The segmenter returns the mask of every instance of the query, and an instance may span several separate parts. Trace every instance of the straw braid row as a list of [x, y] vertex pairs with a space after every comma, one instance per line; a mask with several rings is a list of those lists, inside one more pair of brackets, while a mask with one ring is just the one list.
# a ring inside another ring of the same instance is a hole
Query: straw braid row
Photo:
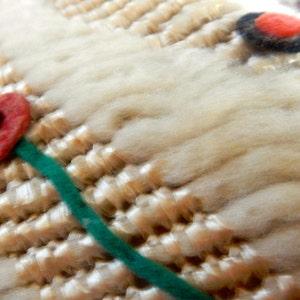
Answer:
[[[154, 42], [162, 46], [166, 46], [185, 39], [189, 35], [198, 30], [206, 23], [218, 18], [234, 9], [234, 6], [224, 7], [224, 2], [217, 0], [211, 1], [202, 0], [204, 1], [186, 0], [182, 1], [174, 0], [138, 1], [119, 0], [111, 1], [85, 1], [79, 2], [75, 1], [56, 1], [54, 5], [67, 17], [79, 16], [95, 27], [98, 23], [103, 21], [113, 28], [119, 28], [117, 27], [127, 28], [131, 31], [146, 36]], [[208, 30], [214, 32], [215, 36], [222, 35], [222, 28], [219, 30], [213, 23]], [[199, 38], [194, 35], [192, 39], [193, 43], [200, 43], [205, 40], [200, 36]], [[234, 28], [232, 21], [228, 26], [226, 36], [230, 35], [230, 33]], [[207, 46], [212, 43], [206, 42]], [[221, 41], [223, 39], [216, 38]]]

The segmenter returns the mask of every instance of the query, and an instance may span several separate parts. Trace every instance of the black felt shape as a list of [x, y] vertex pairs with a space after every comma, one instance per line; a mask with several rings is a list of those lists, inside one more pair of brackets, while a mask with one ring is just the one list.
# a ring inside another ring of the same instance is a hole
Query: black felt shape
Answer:
[[300, 51], [300, 34], [292, 38], [280, 38], [273, 36], [267, 35], [265, 34], [255, 27], [255, 21], [263, 12], [261, 13], [250, 13], [243, 16], [237, 21], [236, 28], [238, 32], [248, 43], [252, 45], [256, 48], [264, 51], [268, 50], [280, 52], [291, 53], [296, 53]]

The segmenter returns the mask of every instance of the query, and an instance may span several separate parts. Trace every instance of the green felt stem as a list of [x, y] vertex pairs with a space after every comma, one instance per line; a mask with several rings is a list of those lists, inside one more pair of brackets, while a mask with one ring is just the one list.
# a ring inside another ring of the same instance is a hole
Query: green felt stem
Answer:
[[67, 174], [59, 164], [49, 157], [45, 155], [33, 144], [23, 138], [14, 149], [14, 153], [29, 163], [53, 183], [65, 204], [77, 220], [95, 240], [113, 256], [123, 262], [135, 274], [161, 289], [177, 299], [188, 300], [198, 299], [201, 300], [212, 300], [211, 297], [196, 289], [167, 269], [148, 259], [142, 256], [136, 251], [108, 229], [108, 228], [98, 215], [83, 201], [79, 192]]

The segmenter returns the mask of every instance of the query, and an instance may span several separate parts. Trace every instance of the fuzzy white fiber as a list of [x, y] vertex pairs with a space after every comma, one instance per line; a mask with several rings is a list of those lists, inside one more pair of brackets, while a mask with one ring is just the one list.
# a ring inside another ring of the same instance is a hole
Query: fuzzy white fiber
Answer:
[[[1, 0], [0, 5], [0, 50], [36, 92], [44, 95], [53, 106], [61, 109], [74, 125], [85, 124], [96, 134], [100, 142], [110, 143], [131, 163], [140, 164], [146, 162], [154, 163], [161, 171], [162, 183], [171, 187], [187, 187], [201, 202], [204, 211], [216, 213], [238, 236], [252, 238], [270, 231], [274, 228], [284, 227], [283, 231], [273, 233], [268, 239], [255, 242], [254, 247], [266, 255], [268, 246], [281, 242], [282, 248], [271, 252], [279, 259], [278, 270], [285, 264], [299, 266], [299, 225], [294, 228], [292, 224], [300, 220], [300, 70], [294, 67], [271, 70], [258, 74], [236, 57], [228, 57], [217, 47], [213, 49], [185, 48], [177, 45], [161, 48], [152, 45], [147, 40], [123, 30], [114, 31], [104, 26], [95, 30], [77, 20], [66, 20], [41, 1], [11, 1]], [[251, 3], [263, 11], [264, 7], [256, 1]], [[290, 255], [283, 256], [286, 247]]]

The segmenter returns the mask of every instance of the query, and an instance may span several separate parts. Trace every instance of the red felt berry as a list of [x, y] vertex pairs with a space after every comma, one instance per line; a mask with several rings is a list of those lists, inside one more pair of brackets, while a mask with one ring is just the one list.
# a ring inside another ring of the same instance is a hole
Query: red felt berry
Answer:
[[7, 157], [7, 156], [25, 132], [29, 125], [31, 120], [30, 109], [30, 104], [23, 95], [16, 93], [8, 93], [0, 96], [0, 161]]
[[275, 13], [264, 13], [259, 16], [255, 21], [255, 27], [263, 33], [267, 35], [279, 38], [291, 38], [296, 36], [300, 34], [300, 20], [293, 16], [283, 14]]

